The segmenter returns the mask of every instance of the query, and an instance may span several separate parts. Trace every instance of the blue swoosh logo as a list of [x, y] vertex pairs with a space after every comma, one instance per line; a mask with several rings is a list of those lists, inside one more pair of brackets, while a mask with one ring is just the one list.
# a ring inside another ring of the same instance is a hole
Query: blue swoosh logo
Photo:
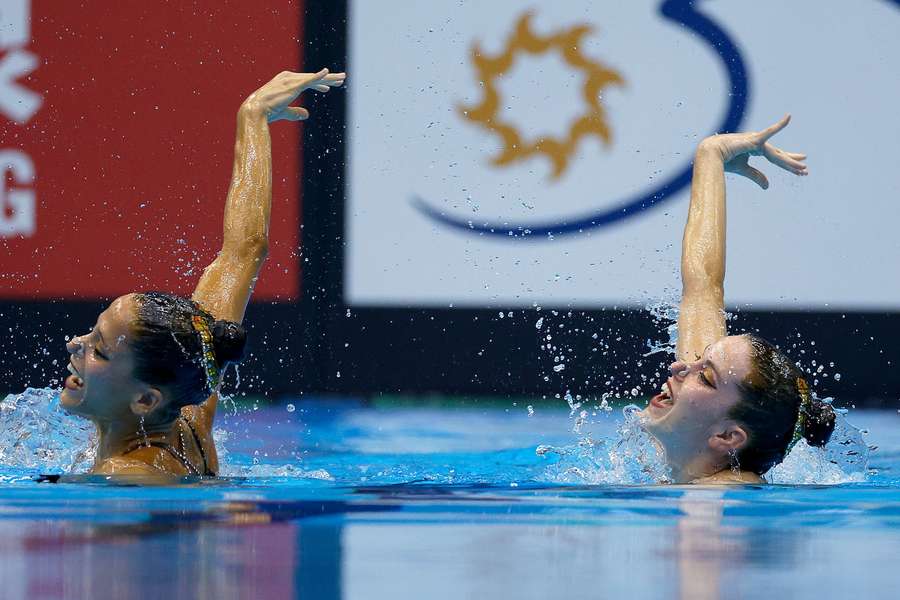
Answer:
[[[641, 195], [624, 200], [612, 208], [556, 222], [541, 222], [519, 225], [507, 223], [476, 223], [450, 216], [432, 206], [419, 196], [412, 198], [412, 205], [430, 219], [447, 227], [475, 234], [517, 238], [546, 239], [551, 237], [580, 233], [590, 229], [606, 226], [631, 217], [642, 211], [668, 200], [691, 183], [692, 163], [688, 162], [677, 174]], [[731, 100], [727, 113], [716, 132], [725, 133], [739, 130], [745, 116], [750, 86], [744, 61], [736, 45], [719, 25], [695, 9], [696, 0], [664, 0], [659, 9], [662, 16], [691, 30], [712, 46], [721, 59], [727, 71]], [[889, 0], [897, 4], [900, 0]]]

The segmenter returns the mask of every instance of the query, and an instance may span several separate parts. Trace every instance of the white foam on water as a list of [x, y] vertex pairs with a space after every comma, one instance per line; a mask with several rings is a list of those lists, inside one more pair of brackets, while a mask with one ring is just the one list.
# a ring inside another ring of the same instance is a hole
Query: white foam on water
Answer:
[[557, 483], [598, 484], [658, 484], [670, 481], [669, 469], [660, 453], [654, 440], [640, 425], [638, 406], [630, 405], [623, 409], [623, 421], [617, 428], [615, 436], [605, 439], [596, 440], [588, 436], [581, 439], [574, 445], [561, 447], [539, 446], [535, 451], [540, 456], [555, 461], [546, 468], [544, 475], [548, 481]]
[[59, 407], [59, 389], [48, 388], [42, 389], [29, 388], [19, 394], [9, 394], [0, 404], [0, 465], [7, 465], [16, 469], [28, 469], [40, 473], [85, 473], [92, 467], [96, 451], [97, 431], [90, 421], [68, 414]]

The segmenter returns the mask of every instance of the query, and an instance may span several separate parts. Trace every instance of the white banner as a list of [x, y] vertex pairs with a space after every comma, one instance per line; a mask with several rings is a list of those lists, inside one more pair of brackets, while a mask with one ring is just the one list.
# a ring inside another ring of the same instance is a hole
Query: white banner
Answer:
[[794, 122], [774, 140], [780, 147], [809, 154], [810, 177], [800, 179], [753, 158], [773, 184], [768, 191], [729, 175], [728, 305], [753, 308], [900, 309], [897, 158], [900, 154], [900, 1], [890, 0], [842, 2], [761, 0], [746, 2], [668, 0], [532, 2], [352, 0], [349, 29], [348, 197], [345, 296], [350, 305], [512, 307], [537, 305], [591, 307], [640, 305], [679, 288], [678, 266], [692, 152], [700, 139], [721, 129], [760, 129], [790, 111]]

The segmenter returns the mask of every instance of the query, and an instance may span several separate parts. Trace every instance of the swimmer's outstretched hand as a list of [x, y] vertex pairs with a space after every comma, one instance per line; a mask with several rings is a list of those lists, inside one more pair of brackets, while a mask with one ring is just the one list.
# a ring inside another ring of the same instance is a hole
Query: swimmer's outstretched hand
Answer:
[[309, 118], [309, 113], [305, 108], [289, 106], [304, 90], [311, 89], [321, 92], [327, 92], [333, 87], [338, 87], [342, 85], [345, 79], [345, 73], [330, 73], [328, 69], [323, 69], [317, 73], [297, 73], [286, 71], [280, 73], [249, 96], [244, 102], [241, 109], [266, 116], [269, 123], [280, 120], [298, 121]]
[[763, 173], [748, 163], [749, 157], [762, 155], [770, 162], [781, 168], [801, 176], [808, 175], [807, 165], [803, 162], [806, 158], [806, 154], [783, 151], [767, 141], [790, 123], [790, 115], [786, 115], [780, 121], [761, 131], [715, 135], [703, 140], [698, 151], [710, 150], [719, 154], [723, 160], [725, 170], [749, 178], [765, 190], [769, 187], [769, 181]]

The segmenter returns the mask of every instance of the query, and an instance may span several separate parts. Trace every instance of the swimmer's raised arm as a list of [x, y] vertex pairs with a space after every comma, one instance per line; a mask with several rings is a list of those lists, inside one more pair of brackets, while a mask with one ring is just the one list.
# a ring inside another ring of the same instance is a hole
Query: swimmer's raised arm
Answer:
[[205, 270], [192, 297], [217, 319], [241, 322], [258, 274], [268, 252], [272, 186], [271, 145], [268, 123], [280, 120], [298, 121], [307, 119], [310, 115], [305, 108], [288, 106], [304, 91], [310, 89], [325, 92], [344, 83], [345, 73], [330, 73], [326, 68], [317, 73], [302, 73], [282, 72], [247, 98], [238, 111], [233, 175], [225, 207], [223, 231], [223, 245], [217, 257]]
[[[249, 96], [238, 110], [233, 173], [224, 211], [222, 248], [215, 259], [204, 271], [192, 297], [217, 319], [241, 322], [259, 272], [268, 253], [272, 189], [271, 143], [268, 124], [277, 120], [299, 121], [309, 118], [309, 113], [305, 108], [289, 106], [307, 88], [322, 92], [343, 84], [346, 75], [324, 69], [317, 73], [282, 72]], [[206, 436], [211, 428], [217, 398], [215, 394], [201, 405], [183, 408], [182, 414]]]
[[804, 154], [784, 152], [767, 141], [789, 123], [790, 115], [786, 117], [763, 131], [755, 132], [715, 135], [705, 139], [699, 145], [695, 156], [690, 205], [682, 245], [681, 273], [683, 286], [678, 328], [677, 359], [691, 362], [700, 358], [706, 346], [725, 336], [724, 291], [726, 229], [726, 198], [724, 173], [728, 171], [747, 177], [764, 189], [768, 188], [768, 181], [763, 173], [748, 164], [750, 155], [762, 155], [773, 164], [798, 175], [807, 175]]

